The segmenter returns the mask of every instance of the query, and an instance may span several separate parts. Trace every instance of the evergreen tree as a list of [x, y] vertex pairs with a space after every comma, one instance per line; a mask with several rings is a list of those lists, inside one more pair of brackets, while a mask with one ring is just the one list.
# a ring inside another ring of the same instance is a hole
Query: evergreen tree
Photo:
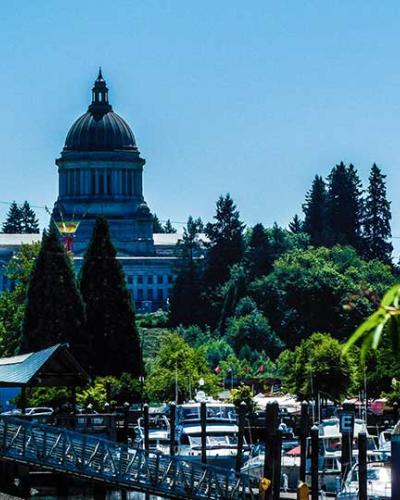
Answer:
[[85, 254], [81, 272], [80, 288], [86, 308], [87, 321], [86, 328], [91, 340], [91, 364], [94, 375], [112, 375], [119, 376], [124, 372], [128, 372], [135, 376], [139, 376], [141, 369], [141, 354], [132, 301], [128, 290], [126, 286], [124, 274], [120, 263], [116, 258], [116, 251], [111, 241], [107, 220], [99, 217], [96, 221], [91, 240]]
[[157, 215], [155, 213], [153, 216], [153, 233], [163, 233], [165, 232], [163, 227]]
[[165, 224], [163, 230], [164, 233], [171, 233], [169, 234], [175, 233], [177, 232], [176, 228], [173, 227], [171, 222], [170, 219], [168, 219]]
[[328, 178], [329, 185], [327, 203], [327, 215], [330, 234], [327, 243], [331, 245], [339, 244], [352, 246], [359, 251], [362, 245], [361, 234], [362, 205], [361, 194], [362, 194], [361, 183], [356, 170], [352, 164], [346, 167], [343, 162], [333, 168]]
[[18, 206], [15, 201], [13, 201], [8, 211], [6, 220], [3, 224], [2, 229], [3, 233], [15, 234], [19, 234], [23, 232], [21, 209]]
[[247, 277], [243, 266], [236, 264], [231, 269], [231, 275], [229, 281], [225, 284], [224, 297], [219, 323], [219, 331], [222, 336], [225, 332], [228, 318], [234, 315], [235, 310], [238, 303], [246, 294], [247, 290]]
[[227, 281], [230, 271], [230, 267], [242, 259], [244, 249], [243, 234], [244, 224], [240, 221], [239, 214], [233, 201], [228, 193], [225, 197], [221, 196], [217, 202], [216, 209], [215, 222], [206, 224], [206, 234], [209, 239], [206, 269], [205, 272], [205, 284], [210, 287], [215, 287]]
[[84, 323], [85, 319], [83, 302], [76, 283], [71, 261], [67, 255], [61, 242], [56, 227], [52, 224], [48, 233], [44, 232], [41, 247], [33, 269], [28, 287], [27, 298], [20, 345], [20, 352], [23, 353], [39, 350], [61, 342], [68, 342], [73, 353], [82, 363], [87, 363], [88, 343], [84, 330]]
[[26, 200], [20, 210], [21, 216], [21, 232], [26, 234], [39, 233], [39, 222], [33, 209], [32, 209]]
[[200, 219], [194, 219], [190, 216], [188, 219], [187, 225], [184, 229], [182, 241], [178, 242], [177, 247], [177, 252], [179, 256], [175, 282], [171, 293], [169, 319], [171, 326], [198, 324], [202, 322], [199, 314], [199, 310], [201, 299], [202, 287], [201, 266], [202, 260], [198, 259], [200, 251], [201, 243], [198, 237], [199, 233], [203, 231], [203, 225]]
[[324, 245], [325, 239], [325, 234], [327, 229], [326, 224], [326, 208], [327, 196], [325, 183], [321, 176], [316, 175], [314, 179], [310, 191], [307, 193], [305, 202], [302, 207], [305, 217], [303, 229], [310, 237], [311, 243], [316, 246]]
[[264, 227], [261, 223], [257, 223], [252, 229], [248, 244], [245, 252], [244, 261], [245, 267], [250, 280], [252, 280], [258, 277], [266, 274], [271, 271], [272, 267], [270, 246], [267, 234]]
[[288, 225], [290, 231], [295, 234], [300, 233], [303, 231], [303, 223], [297, 214], [296, 213], [292, 220]]
[[375, 163], [371, 169], [367, 194], [365, 202], [364, 223], [364, 256], [370, 259], [377, 259], [387, 263], [391, 263], [391, 255], [393, 247], [389, 240], [391, 236], [390, 220], [391, 220], [390, 202], [387, 201], [386, 192], [385, 176]]

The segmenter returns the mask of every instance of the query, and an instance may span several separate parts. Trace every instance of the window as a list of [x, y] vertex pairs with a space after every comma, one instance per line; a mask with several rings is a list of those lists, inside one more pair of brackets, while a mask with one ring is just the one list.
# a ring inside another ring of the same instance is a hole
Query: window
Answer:
[[128, 276], [127, 279], [128, 284], [132, 284], [133, 282], [133, 278], [132, 276]]
[[149, 301], [153, 300], [153, 291], [152, 289], [148, 289], [147, 294], [147, 298]]
[[99, 193], [100, 195], [104, 195], [104, 175], [105, 174], [101, 173], [99, 175]]
[[143, 275], [138, 275], [138, 276], [137, 280], [138, 284], [143, 284]]
[[108, 172], [107, 175], [106, 180], [107, 178], [106, 194], [110, 195], [111, 193], [111, 173]]
[[94, 195], [96, 194], [96, 182], [95, 171], [91, 171], [91, 194]]
[[158, 301], [162, 301], [163, 299], [163, 289], [158, 289], [157, 292], [157, 299]]
[[158, 275], [157, 278], [157, 283], [159, 284], [163, 284], [163, 277], [162, 275]]
[[130, 197], [133, 193], [133, 185], [132, 178], [133, 172], [129, 171], [128, 173], [127, 171], [128, 181], [128, 195], [130, 195]]
[[137, 291], [137, 300], [143, 300], [143, 289], [139, 288]]
[[148, 275], [148, 276], [147, 280], [148, 284], [153, 284], [154, 280], [153, 279], [153, 275]]

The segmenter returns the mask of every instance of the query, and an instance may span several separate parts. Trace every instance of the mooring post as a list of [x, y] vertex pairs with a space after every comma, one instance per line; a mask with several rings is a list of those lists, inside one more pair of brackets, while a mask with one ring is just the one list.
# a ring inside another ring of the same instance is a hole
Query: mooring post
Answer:
[[264, 478], [271, 482], [265, 493], [265, 500], [271, 500], [273, 492], [275, 464], [276, 453], [274, 448], [276, 436], [278, 430], [279, 406], [277, 402], [271, 402], [266, 404], [266, 419], [265, 423], [266, 427], [265, 432], [265, 447], [264, 470]]
[[281, 458], [282, 452], [281, 454], [282, 444], [282, 431], [278, 428], [276, 432], [276, 436], [274, 439], [274, 461], [273, 484], [273, 500], [280, 500], [281, 476]]
[[353, 439], [354, 428], [355, 406], [352, 402], [343, 402], [343, 411], [339, 413], [340, 425], [340, 431], [342, 435], [342, 439], [341, 462], [341, 477], [343, 481], [347, 475], [351, 467], [352, 463]]
[[127, 442], [128, 440], [128, 430], [129, 410], [129, 406], [130, 406], [128, 402], [125, 402], [123, 406], [124, 412], [124, 442]]
[[242, 462], [243, 445], [244, 437], [244, 431], [246, 411], [246, 402], [242, 401], [239, 408], [239, 419], [238, 424], [239, 428], [238, 433], [238, 440], [236, 460], [236, 473], [240, 473]]
[[207, 437], [206, 432], [206, 425], [207, 413], [206, 402], [202, 401], [200, 405], [200, 412], [201, 434], [201, 460], [203, 464], [207, 464], [206, 441]]
[[149, 449], [149, 408], [148, 404], [145, 404], [144, 407], [144, 416], [143, 414], [144, 420], [144, 448], [147, 452]]
[[391, 496], [392, 500], [396, 500], [400, 498], [400, 426], [399, 421], [395, 427], [391, 439], [391, 477], [392, 489]]
[[396, 424], [399, 420], [399, 406], [398, 402], [394, 402], [393, 405], [393, 425], [397, 425]]
[[308, 402], [304, 401], [301, 404], [300, 432], [300, 463], [299, 480], [304, 483], [306, 478], [306, 469], [307, 447], [307, 439], [309, 431], [309, 424], [308, 409], [309, 407]]
[[311, 500], [318, 500], [319, 494], [319, 431], [318, 426], [314, 425], [311, 429], [310, 436], [311, 434]]
[[170, 406], [170, 455], [173, 456], [175, 455], [175, 446], [176, 436], [175, 438], [176, 430], [176, 406], [175, 402], [172, 402]]
[[359, 500], [367, 500], [367, 436], [365, 432], [360, 432], [358, 435], [358, 450], [359, 452], [358, 457], [359, 479]]

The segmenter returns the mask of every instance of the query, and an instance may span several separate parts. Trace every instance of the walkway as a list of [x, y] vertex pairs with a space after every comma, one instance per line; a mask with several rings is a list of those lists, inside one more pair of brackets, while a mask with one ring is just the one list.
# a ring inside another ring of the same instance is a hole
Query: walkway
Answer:
[[246, 475], [237, 475], [232, 471], [188, 461], [154, 452], [149, 452], [97, 437], [47, 425], [35, 423], [7, 416], [0, 416], [0, 458], [79, 477], [99, 481], [105, 484], [172, 498], [189, 499], [226, 499], [257, 498], [258, 482]]

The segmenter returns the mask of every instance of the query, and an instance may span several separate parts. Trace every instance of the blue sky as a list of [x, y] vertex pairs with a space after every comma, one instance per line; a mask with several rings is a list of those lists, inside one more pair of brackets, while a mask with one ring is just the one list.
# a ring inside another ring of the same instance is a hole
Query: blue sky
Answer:
[[[147, 161], [145, 169], [145, 195], [151, 209], [161, 217], [185, 222], [189, 214], [210, 219], [219, 193], [231, 192], [246, 223], [286, 224], [300, 208], [315, 173], [326, 175], [332, 166], [341, 161], [354, 163], [365, 182], [374, 161], [387, 173], [393, 212], [393, 234], [400, 237], [400, 2], [390, 1], [250, 1], [175, 1], [135, 0], [93, 1], [23, 0], [2, 3], [0, 15], [0, 78], [1, 100], [0, 142], [0, 201], [28, 199], [33, 205], [52, 206], [57, 194], [57, 175], [54, 161], [62, 148], [70, 124], [87, 109], [92, 84], [100, 64], [110, 89], [110, 100], [115, 110], [128, 120], [135, 133], [140, 150]], [[0, 219], [8, 207], [0, 204]], [[38, 210], [43, 224], [47, 213]]]

